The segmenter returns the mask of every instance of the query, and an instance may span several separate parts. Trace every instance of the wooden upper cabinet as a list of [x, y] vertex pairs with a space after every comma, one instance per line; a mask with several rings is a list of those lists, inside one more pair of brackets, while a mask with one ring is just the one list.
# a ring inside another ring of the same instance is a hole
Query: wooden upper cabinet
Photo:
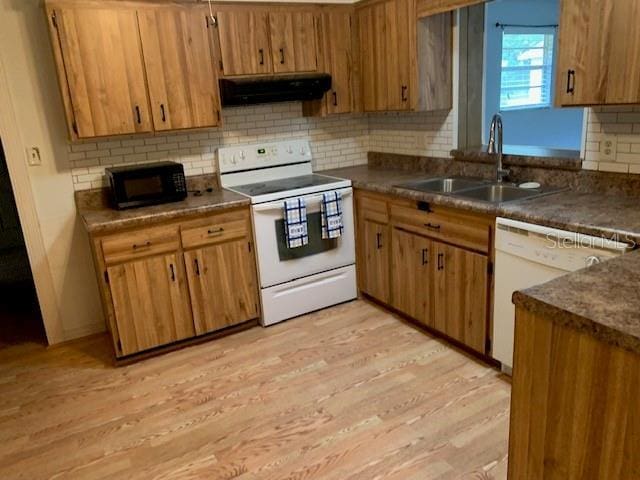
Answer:
[[220, 48], [223, 74], [231, 76], [236, 75], [266, 74], [272, 72], [272, 63], [270, 53], [269, 22], [269, 15], [267, 11], [244, 8], [220, 10], [217, 14]]
[[435, 264], [434, 287], [434, 327], [438, 330], [481, 353], [485, 353], [485, 342], [487, 334], [488, 302], [488, 260], [486, 256], [438, 242], [434, 242], [434, 260]]
[[356, 108], [354, 104], [355, 88], [355, 64], [353, 28], [353, 15], [351, 10], [335, 8], [324, 12], [321, 17], [322, 47], [325, 71], [332, 75], [332, 88], [328, 93], [326, 99], [327, 112], [332, 114], [353, 112]]
[[144, 60], [147, 76], [154, 126], [156, 131], [218, 126], [220, 119], [220, 103], [217, 73], [214, 64], [209, 26], [204, 10], [198, 7], [163, 7], [157, 8], [139, 9], [138, 15]]
[[271, 53], [274, 73], [307, 72], [317, 71], [316, 21], [316, 15], [310, 11], [277, 11], [269, 14], [269, 26], [271, 45]]
[[452, 17], [450, 12], [419, 19], [416, 14], [414, 0], [371, 0], [356, 6], [359, 35], [359, 46], [362, 106], [365, 111], [401, 111], [405, 110], [420, 111], [450, 109], [452, 105]]
[[141, 132], [150, 132], [152, 128], [136, 11], [132, 9], [111, 9], [71, 4], [47, 9], [50, 16], [52, 38], [59, 79], [72, 138], [85, 138]]
[[555, 102], [560, 106], [640, 103], [640, 32], [637, 27], [640, 16], [640, 4], [634, 0], [562, 0], [561, 5]]
[[157, 256], [112, 266], [107, 269], [115, 319], [120, 346], [119, 356], [124, 356], [194, 336], [194, 327], [182, 259], [175, 253], [162, 256]]

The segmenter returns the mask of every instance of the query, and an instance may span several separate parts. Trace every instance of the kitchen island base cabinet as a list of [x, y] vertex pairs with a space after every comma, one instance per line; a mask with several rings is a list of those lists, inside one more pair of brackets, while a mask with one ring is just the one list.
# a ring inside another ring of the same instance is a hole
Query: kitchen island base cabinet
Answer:
[[529, 480], [602, 479], [630, 480], [640, 478], [640, 358], [639, 353], [626, 350], [597, 338], [589, 331], [583, 331], [556, 322], [553, 317], [516, 307], [515, 343], [508, 460], [508, 478], [512, 480], [525, 479]]
[[194, 336], [194, 326], [187, 293], [187, 287], [182, 263], [174, 253], [169, 255], [158, 256], [112, 266], [107, 269], [120, 345], [122, 355], [127, 355]]
[[185, 259], [187, 266], [190, 293], [196, 331], [198, 335], [213, 331], [250, 320], [259, 316], [256, 296], [257, 286], [255, 269], [250, 252], [250, 243], [243, 239], [238, 241], [234, 241], [186, 252]]

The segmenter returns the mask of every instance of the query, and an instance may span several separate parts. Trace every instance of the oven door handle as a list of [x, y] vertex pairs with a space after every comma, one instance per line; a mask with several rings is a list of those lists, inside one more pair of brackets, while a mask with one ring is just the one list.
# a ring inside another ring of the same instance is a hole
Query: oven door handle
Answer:
[[[282, 210], [283, 208], [284, 199], [277, 201], [254, 205], [252, 209], [256, 212], [262, 212], [276, 210]], [[316, 196], [306, 197], [302, 196], [305, 200], [307, 207], [311, 204], [322, 201], [323, 195], [314, 195]], [[351, 188], [346, 191], [341, 191], [342, 199], [344, 199], [352, 196], [353, 191]]]

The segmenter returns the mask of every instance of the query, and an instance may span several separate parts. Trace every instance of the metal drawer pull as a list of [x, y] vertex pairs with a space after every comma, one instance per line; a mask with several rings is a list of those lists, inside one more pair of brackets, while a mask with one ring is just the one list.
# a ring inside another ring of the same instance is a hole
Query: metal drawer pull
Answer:
[[281, 59], [280, 60], [280, 64], [285, 64], [285, 57], [284, 48], [280, 48], [279, 50]]
[[377, 249], [378, 249], [382, 248], [382, 240], [381, 242], [382, 237], [382, 233], [378, 232], [377, 234], [376, 232], [376, 245]]
[[171, 281], [175, 282], [176, 279], [174, 265], [172, 264], [170, 264]]
[[408, 89], [408, 87], [403, 85], [401, 88], [401, 98], [402, 102], [406, 102], [408, 99], [406, 95], [406, 93]]
[[135, 250], [147, 248], [151, 247], [152, 243], [149, 241], [148, 241], [143, 244], [133, 244], [132, 248]]
[[441, 226], [442, 225], [427, 223], [423, 225], [429, 229], [436, 230], [440, 230]]
[[195, 268], [195, 272], [197, 276], [200, 276], [200, 271], [198, 259], [197, 258], [194, 260]]
[[425, 248], [423, 249], [422, 250], [422, 265], [427, 265], [428, 263], [428, 250], [429, 249]]
[[335, 90], [333, 93], [333, 104], [334, 106], [338, 106], [337, 93]]
[[264, 65], [264, 51], [263, 49], [259, 49], [259, 63], [260, 65]]
[[224, 228], [220, 228], [216, 229], [209, 229], [207, 233], [211, 236], [214, 236], [223, 234], [224, 230]]
[[444, 268], [444, 255], [443, 253], [439, 253], [437, 257], [437, 270], [443, 270]]
[[166, 115], [164, 103], [160, 105], [161, 113], [161, 118], [162, 122], [166, 122]]
[[567, 73], [567, 87], [566, 92], [569, 94], [574, 94], [575, 90], [575, 70], [570, 69]]

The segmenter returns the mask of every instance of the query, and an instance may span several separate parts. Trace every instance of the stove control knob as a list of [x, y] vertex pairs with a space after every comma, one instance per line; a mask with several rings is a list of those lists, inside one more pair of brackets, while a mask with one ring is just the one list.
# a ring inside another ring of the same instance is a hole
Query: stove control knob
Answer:
[[288, 154], [293, 154], [293, 148], [291, 146], [287, 146], [286, 150]]
[[242, 162], [243, 161], [246, 159], [246, 155], [244, 150], [241, 150], [239, 153], [239, 158]]

